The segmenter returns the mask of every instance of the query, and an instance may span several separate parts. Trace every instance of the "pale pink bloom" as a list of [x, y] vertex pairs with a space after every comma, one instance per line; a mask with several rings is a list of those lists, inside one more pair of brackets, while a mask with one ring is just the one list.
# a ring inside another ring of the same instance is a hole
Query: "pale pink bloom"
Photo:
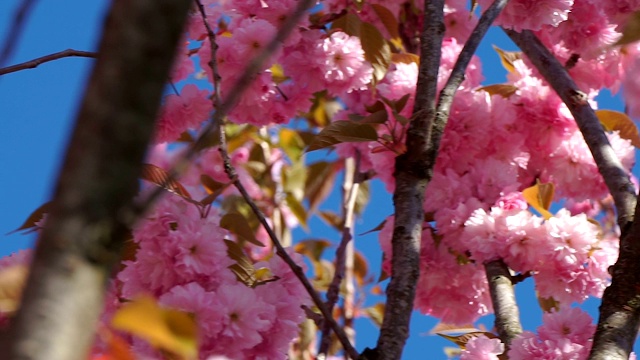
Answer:
[[323, 41], [322, 48], [324, 55], [324, 70], [325, 86], [329, 92], [336, 95], [354, 90], [363, 88], [370, 82], [373, 70], [369, 63], [365, 61], [364, 52], [361, 46], [359, 37], [350, 36], [343, 32], [338, 31], [333, 33]]
[[505, 348], [504, 344], [498, 339], [490, 339], [483, 335], [471, 338], [465, 346], [465, 348], [462, 352], [460, 358], [462, 360], [499, 360], [498, 355], [500, 355], [504, 352]]

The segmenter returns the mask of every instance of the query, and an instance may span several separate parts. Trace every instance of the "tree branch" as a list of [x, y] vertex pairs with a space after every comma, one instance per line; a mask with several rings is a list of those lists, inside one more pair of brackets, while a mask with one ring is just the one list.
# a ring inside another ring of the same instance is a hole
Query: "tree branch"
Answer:
[[482, 15], [480, 19], [460, 53], [449, 77], [439, 96], [434, 123], [431, 134], [430, 143], [429, 161], [435, 164], [435, 160], [438, 152], [441, 138], [446, 126], [455, 95], [459, 86], [464, 80], [466, 69], [482, 39], [485, 35], [491, 25], [509, 1], [507, 0], [495, 0], [492, 4]]
[[120, 212], [135, 196], [144, 158], [176, 47], [185, 23], [190, 0], [115, 0], [108, 15], [100, 47], [100, 56], [94, 69], [80, 110], [55, 193], [51, 212], [38, 243], [21, 306], [11, 324], [7, 345], [2, 347], [5, 359], [85, 360], [94, 338], [94, 327], [103, 308], [103, 300], [106, 283], [120, 257], [120, 251], [128, 231]]
[[247, 67], [242, 75], [223, 102], [220, 90], [220, 75], [218, 71], [216, 58], [217, 46], [215, 34], [207, 22], [206, 14], [200, 0], [195, 0], [205, 24], [212, 51], [211, 60], [209, 64], [213, 73], [215, 95], [212, 100], [216, 110], [211, 121], [207, 126], [198, 140], [193, 145], [191, 149], [198, 149], [198, 143], [207, 139], [210, 134], [217, 132], [219, 136], [219, 151], [223, 160], [226, 173], [260, 222], [268, 234], [276, 250], [276, 254], [286, 263], [305, 288], [316, 306], [324, 317], [324, 322], [330, 325], [341, 343], [345, 351], [352, 359], [356, 359], [359, 354], [351, 344], [343, 329], [335, 321], [331, 313], [325, 305], [320, 296], [315, 290], [302, 269], [288, 254], [262, 212], [253, 200], [240, 180], [228, 154], [225, 129], [223, 119], [239, 99], [241, 95], [248, 86], [255, 75], [260, 69], [262, 64], [288, 36], [308, 9], [313, 4], [313, 0], [301, 0], [294, 11], [286, 20], [274, 38], [265, 48]]
[[44, 63], [67, 57], [81, 57], [96, 58], [98, 54], [94, 52], [81, 51], [72, 49], [67, 49], [62, 51], [44, 56], [34, 59], [18, 64], [2, 68], [0, 68], [0, 76], [2, 75], [27, 69], [31, 69], [35, 68]]
[[414, 301], [416, 284], [419, 276], [419, 261], [420, 243], [424, 214], [423, 206], [425, 188], [432, 175], [433, 164], [428, 163], [426, 155], [432, 122], [435, 112], [435, 102], [443, 36], [445, 31], [443, 10], [444, 0], [425, 0], [424, 28], [421, 35], [421, 49], [419, 70], [413, 115], [406, 136], [407, 151], [395, 159], [395, 171], [396, 187], [393, 198], [395, 210], [395, 220], [392, 241], [392, 270], [390, 282], [386, 289], [387, 299], [383, 322], [377, 344], [375, 359], [393, 360], [400, 359], [409, 331], [409, 324]]
[[392, 269], [391, 280], [387, 290], [387, 301], [381, 333], [377, 347], [377, 355], [379, 359], [400, 359], [408, 334], [409, 321], [415, 295], [415, 287], [419, 274], [419, 257], [420, 241], [424, 216], [423, 206], [425, 189], [432, 176], [439, 145], [449, 114], [454, 95], [463, 79], [466, 68], [475, 50], [491, 24], [506, 4], [508, 0], [496, 0], [484, 13], [460, 54], [446, 85], [441, 92], [438, 104], [436, 109], [437, 77], [440, 63], [442, 40], [444, 32], [443, 2], [439, 0], [425, 0], [425, 11], [424, 28], [421, 38], [421, 58], [413, 116], [407, 134], [407, 153], [396, 157], [396, 189], [394, 194], [395, 220], [392, 242]]
[[594, 112], [586, 100], [586, 95], [580, 91], [561, 64], [529, 30], [519, 33], [509, 30], [504, 31], [521, 49], [562, 99], [573, 115], [577, 123], [612, 196], [618, 213], [618, 224], [621, 230], [620, 252], [618, 260], [612, 269], [612, 284], [605, 290], [600, 310], [600, 315], [590, 359], [627, 359], [632, 350], [640, 319], [640, 248], [640, 223], [633, 220], [640, 215], [634, 188], [628, 176], [614, 153]]
[[20, 37], [20, 34], [27, 16], [35, 4], [37, 0], [23, 0], [15, 13], [14, 19], [5, 39], [4, 45], [0, 54], [0, 67], [4, 65], [6, 61], [10, 58]]
[[572, 114], [592, 154], [596, 164], [614, 200], [618, 214], [618, 224], [624, 235], [627, 228], [633, 221], [636, 202], [636, 196], [634, 187], [611, 146], [595, 113], [588, 103], [586, 95], [580, 91], [563, 66], [549, 51], [532, 32], [525, 30], [521, 34], [511, 30], [503, 29], [507, 34], [520, 48], [564, 102]]
[[518, 306], [516, 302], [513, 283], [509, 268], [502, 260], [494, 260], [484, 264], [495, 315], [495, 326], [499, 336], [506, 347], [505, 353], [506, 353], [512, 340], [518, 335], [522, 333], [522, 326], [520, 322]]
[[[347, 272], [347, 266], [353, 270], [353, 237], [354, 215], [355, 205], [360, 184], [357, 179], [359, 172], [359, 153], [356, 152], [356, 158], [350, 157], [345, 160], [345, 174], [343, 184], [343, 211], [342, 234], [341, 240], [336, 250], [335, 267], [334, 276], [328, 288], [326, 305], [330, 313], [333, 313], [333, 309], [339, 298], [340, 289]], [[322, 329], [322, 334], [318, 354], [326, 354], [329, 348], [331, 341], [330, 333], [331, 329], [327, 322]], [[353, 281], [352, 277], [346, 281]], [[350, 264], [347, 260], [351, 260]]]

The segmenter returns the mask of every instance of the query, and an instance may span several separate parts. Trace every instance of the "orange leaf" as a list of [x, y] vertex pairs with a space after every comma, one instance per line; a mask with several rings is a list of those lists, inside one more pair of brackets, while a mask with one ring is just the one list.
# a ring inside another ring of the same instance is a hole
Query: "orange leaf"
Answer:
[[158, 304], [155, 299], [148, 296], [143, 296], [131, 302], [124, 304], [115, 314], [112, 320], [112, 326], [116, 329], [130, 333], [145, 340], [156, 348], [168, 351], [185, 359], [196, 359], [198, 347], [196, 323], [192, 316], [184, 312], [162, 308]]
[[536, 180], [536, 184], [533, 186], [523, 190], [522, 194], [527, 203], [531, 206], [543, 216], [546, 220], [554, 215], [548, 211], [550, 207], [554, 196], [554, 187], [553, 183], [542, 183], [538, 180]]
[[625, 114], [620, 112], [609, 110], [596, 110], [596, 114], [600, 122], [607, 131], [619, 131], [620, 137], [624, 139], [630, 140], [633, 146], [640, 149], [640, 137], [635, 123]]

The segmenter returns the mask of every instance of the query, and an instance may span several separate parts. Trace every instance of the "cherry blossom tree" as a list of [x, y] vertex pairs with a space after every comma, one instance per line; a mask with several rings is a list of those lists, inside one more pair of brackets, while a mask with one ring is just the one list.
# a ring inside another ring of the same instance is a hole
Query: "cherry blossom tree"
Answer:
[[[34, 254], [29, 249], [0, 260], [0, 289], [4, 289], [3, 342], [11, 359], [108, 359], [131, 358], [274, 359], [297, 358], [400, 359], [408, 334], [412, 309], [441, 320], [440, 329], [462, 328], [493, 312], [494, 329], [469, 329], [457, 336], [444, 335], [461, 347], [455, 354], [462, 359], [630, 359], [640, 319], [640, 224], [635, 221], [637, 182], [631, 172], [640, 138], [632, 118], [640, 117], [638, 95], [640, 1], [543, 0], [445, 1], [261, 1], [166, 0], [129, 2], [113, 1], [98, 53], [69, 50], [0, 69], [0, 76], [72, 55], [98, 58], [52, 202], [36, 210], [19, 229], [41, 232]], [[354, 224], [365, 203], [368, 181], [381, 180], [393, 196], [394, 214], [376, 227], [384, 257], [380, 278], [389, 277], [385, 303], [364, 309], [361, 299], [376, 288], [354, 244]], [[474, 53], [490, 26], [500, 26], [521, 51], [496, 50], [507, 73], [506, 83], [483, 85], [482, 61]], [[523, 331], [513, 287], [532, 277], [544, 316], [537, 331]], [[376, 348], [358, 349], [354, 343], [354, 317], [369, 316], [381, 326]], [[317, 216], [340, 232], [339, 239], [293, 239], [292, 230]], [[626, 113], [599, 108], [595, 97], [604, 90], [620, 91], [627, 105]], [[320, 209], [341, 173], [343, 199], [334, 212]], [[589, 314], [575, 306], [590, 297], [603, 298], [597, 326]], [[21, 301], [17, 294], [28, 263], [31, 269]], [[327, 151], [325, 158], [312, 162], [310, 153]]]

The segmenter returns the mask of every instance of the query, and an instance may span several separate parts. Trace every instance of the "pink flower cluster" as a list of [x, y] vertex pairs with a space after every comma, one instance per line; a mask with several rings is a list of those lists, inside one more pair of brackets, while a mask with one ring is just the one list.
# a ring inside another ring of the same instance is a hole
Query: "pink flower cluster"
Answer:
[[[166, 196], [155, 208], [133, 231], [134, 240], [139, 246], [134, 260], [124, 262], [125, 267], [116, 278], [122, 284], [118, 296], [129, 300], [144, 292], [159, 298], [160, 305], [194, 313], [200, 328], [200, 355], [204, 357], [212, 355], [222, 355], [235, 359], [285, 359], [289, 344], [298, 332], [298, 325], [305, 317], [300, 305], [306, 302], [307, 296], [305, 290], [284, 262], [277, 257], [255, 264], [256, 268], [268, 268], [278, 280], [251, 288], [237, 281], [235, 275], [227, 267], [235, 263], [227, 254], [227, 248], [223, 241], [228, 233], [219, 227], [219, 217], [214, 210], [205, 218], [201, 218], [195, 207], [176, 196]], [[135, 349], [142, 352], [151, 351], [148, 347], [138, 343]]]
[[578, 308], [563, 307], [560, 311], [543, 314], [543, 325], [537, 328], [538, 334], [526, 331], [513, 340], [508, 354], [509, 359], [518, 360], [558, 359], [575, 360], [586, 359], [592, 346], [592, 338], [595, 328], [590, 315]]
[[[433, 177], [426, 190], [425, 211], [434, 215], [435, 223], [425, 224], [422, 248], [425, 271], [417, 290], [416, 307], [425, 313], [440, 317], [446, 322], [470, 322], [490, 311], [482, 263], [502, 258], [515, 272], [532, 272], [540, 296], [552, 297], [564, 304], [583, 301], [589, 296], [600, 296], [609, 279], [607, 268], [615, 261], [618, 250], [614, 234], [605, 234], [587, 215], [561, 210], [547, 221], [529, 211], [521, 192], [538, 181], [554, 183], [556, 193], [555, 201], [564, 198], [573, 204], [603, 201], [608, 195], [608, 191], [586, 144], [566, 106], [523, 60], [516, 60], [508, 81], [515, 87], [515, 93], [508, 97], [476, 91], [480, 77], [474, 77], [474, 70], [480, 68], [479, 63], [468, 70], [467, 81], [457, 93], [446, 129], [442, 139]], [[392, 172], [395, 155], [387, 153], [369, 154], [373, 168], [390, 190], [395, 186]], [[635, 161], [634, 149], [630, 142], [614, 132], [607, 135], [617, 156], [629, 172]], [[442, 83], [456, 55], [454, 39], [443, 48]], [[448, 307], [456, 309], [455, 317], [439, 307], [446, 295]], [[387, 244], [390, 232], [382, 230], [380, 237], [384, 250], [389, 251]], [[434, 258], [456, 266], [457, 270], [449, 269], [443, 262], [433, 267]], [[439, 271], [432, 268], [446, 269], [445, 281], [439, 282]], [[593, 204], [582, 208], [593, 216]], [[386, 91], [383, 80], [380, 92]], [[452, 289], [459, 286], [464, 290], [457, 291]]]

